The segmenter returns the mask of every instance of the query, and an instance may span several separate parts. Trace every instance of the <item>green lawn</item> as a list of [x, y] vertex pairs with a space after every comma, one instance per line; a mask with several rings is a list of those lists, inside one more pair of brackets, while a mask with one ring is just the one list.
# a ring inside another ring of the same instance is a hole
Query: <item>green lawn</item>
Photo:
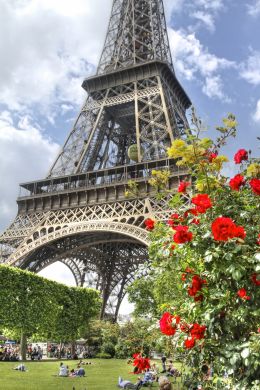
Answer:
[[[118, 377], [121, 376], [126, 379], [136, 382], [137, 376], [130, 373], [132, 366], [127, 365], [125, 360], [104, 360], [92, 359], [92, 365], [85, 366], [86, 378], [61, 378], [55, 376], [58, 372], [60, 362], [25, 362], [28, 372], [19, 372], [12, 369], [17, 365], [16, 363], [0, 362], [0, 389], [3, 390], [85, 390], [117, 390], [117, 385]], [[77, 361], [68, 361], [69, 369], [76, 368]], [[157, 390], [157, 384], [153, 384], [152, 389]], [[181, 387], [174, 387], [174, 389], [181, 389]]]

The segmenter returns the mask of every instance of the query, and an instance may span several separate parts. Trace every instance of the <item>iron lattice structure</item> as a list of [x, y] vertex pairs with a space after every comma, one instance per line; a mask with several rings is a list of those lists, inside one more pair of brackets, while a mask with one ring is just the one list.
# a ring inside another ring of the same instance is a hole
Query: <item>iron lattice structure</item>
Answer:
[[[175, 138], [184, 137], [188, 125], [185, 113], [191, 102], [175, 76], [169, 44], [162, 0], [114, 0], [106, 38], [96, 75], [85, 80], [82, 85], [87, 93], [87, 98], [64, 145], [44, 180], [21, 184], [21, 194], [18, 200], [18, 214], [15, 220], [0, 237], [2, 262], [37, 272], [58, 260], [70, 267], [78, 286], [90, 285], [101, 290], [103, 299], [102, 318], [109, 313], [115, 320], [127, 286], [142, 269], [141, 265], [147, 262], [148, 235], [144, 228], [144, 218], [166, 219], [168, 212], [168, 199], [159, 200], [149, 182], [153, 169], [166, 169], [170, 172], [169, 189], [174, 189], [185, 172], [177, 169], [174, 161], [167, 159], [166, 152], [167, 148]], [[128, 181], [134, 179], [138, 184], [139, 192], [128, 199], [125, 195]], [[136, 154], [135, 162], [130, 160], [128, 150], [135, 144]]]

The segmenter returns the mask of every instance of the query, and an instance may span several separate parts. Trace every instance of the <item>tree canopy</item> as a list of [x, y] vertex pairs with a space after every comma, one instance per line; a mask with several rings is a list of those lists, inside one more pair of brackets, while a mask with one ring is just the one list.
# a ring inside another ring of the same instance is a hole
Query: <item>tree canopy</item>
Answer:
[[65, 341], [72, 341], [81, 336], [81, 331], [90, 319], [96, 316], [100, 309], [101, 302], [98, 291], [84, 288], [70, 287], [48, 280], [33, 273], [15, 268], [0, 265], [0, 272], [1, 287], [0, 292], [0, 328], [8, 328], [18, 332], [30, 336], [36, 333], [43, 337]]

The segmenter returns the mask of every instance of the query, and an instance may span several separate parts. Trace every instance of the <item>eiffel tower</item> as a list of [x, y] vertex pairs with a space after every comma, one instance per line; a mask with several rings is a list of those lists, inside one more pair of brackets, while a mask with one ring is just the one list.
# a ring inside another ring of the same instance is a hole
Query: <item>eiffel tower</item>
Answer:
[[[142, 265], [148, 261], [147, 248], [149, 236], [144, 226], [144, 220], [149, 217], [161, 220], [165, 219], [169, 212], [167, 199], [158, 199], [155, 189], [148, 183], [153, 170], [166, 169], [170, 172], [168, 188], [173, 190], [186, 172], [177, 169], [174, 161], [167, 158], [166, 149], [176, 137], [184, 137], [188, 125], [185, 113], [192, 103], [176, 78], [171, 55], [164, 12], [163, 0], [113, 0], [111, 15], [104, 46], [95, 76], [85, 79], [82, 85], [87, 94], [86, 100], [65, 143], [45, 179], [21, 184], [17, 217], [0, 237], [2, 263], [36, 272], [59, 260], [70, 268], [78, 286], [91, 286], [100, 290], [103, 298], [101, 317], [109, 316], [115, 321], [127, 287], [142, 270]], [[138, 185], [138, 194], [125, 195], [129, 180], [135, 180]]]

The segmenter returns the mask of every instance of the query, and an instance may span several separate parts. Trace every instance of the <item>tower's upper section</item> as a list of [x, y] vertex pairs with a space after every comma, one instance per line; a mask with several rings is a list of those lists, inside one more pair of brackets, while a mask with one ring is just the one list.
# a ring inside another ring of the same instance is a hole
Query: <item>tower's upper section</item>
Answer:
[[113, 0], [112, 10], [106, 38], [103, 50], [97, 70], [97, 74], [109, 73], [118, 69], [156, 60], [166, 62], [173, 70], [172, 59], [169, 44], [166, 24], [163, 4], [163, 0]]

